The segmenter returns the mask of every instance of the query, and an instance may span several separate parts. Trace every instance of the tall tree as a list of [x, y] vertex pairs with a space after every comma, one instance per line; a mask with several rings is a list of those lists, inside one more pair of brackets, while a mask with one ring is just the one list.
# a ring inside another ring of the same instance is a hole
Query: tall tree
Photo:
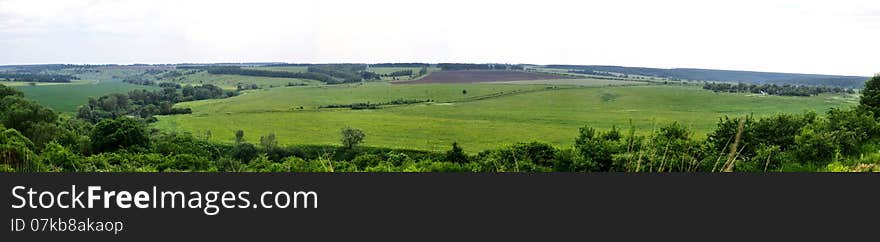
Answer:
[[463, 149], [459, 146], [457, 142], [453, 142], [451, 150], [447, 151], [446, 156], [446, 160], [450, 162], [457, 163], [467, 163], [468, 159], [467, 155], [463, 152]]
[[111, 151], [134, 147], [145, 147], [149, 145], [149, 138], [146, 130], [143, 124], [134, 119], [126, 117], [121, 117], [114, 119], [107, 119], [103, 120], [96, 125], [92, 133], [91, 137], [94, 150], [98, 152]]
[[8, 128], [16, 129], [32, 141], [38, 142], [37, 146], [40, 147], [44, 144], [53, 139], [53, 135], [58, 133], [57, 127], [54, 125], [59, 115], [52, 110], [41, 105], [31, 100], [20, 97], [16, 95], [10, 95], [0, 99], [0, 123]]
[[244, 131], [242, 130], [236, 130], [235, 133], [235, 142], [236, 144], [240, 144], [240, 143], [244, 142]]
[[0, 99], [1, 99], [7, 96], [13, 96], [22, 97], [24, 96], [22, 92], [16, 89], [0, 84]]
[[263, 148], [268, 151], [276, 147], [278, 143], [275, 134], [272, 132], [265, 136], [261, 136], [260, 139], [260, 143]]
[[364, 140], [365, 134], [360, 130], [355, 128], [347, 127], [342, 129], [341, 133], [342, 135], [342, 143], [346, 148], [350, 149], [359, 144]]
[[864, 109], [873, 113], [874, 117], [880, 116], [880, 75], [876, 75], [867, 81], [862, 92], [862, 96], [860, 102], [860, 108]]

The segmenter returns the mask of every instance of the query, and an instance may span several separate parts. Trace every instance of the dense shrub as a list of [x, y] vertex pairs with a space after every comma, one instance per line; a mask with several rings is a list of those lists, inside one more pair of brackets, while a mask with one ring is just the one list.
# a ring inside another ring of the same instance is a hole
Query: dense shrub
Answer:
[[97, 152], [112, 152], [120, 149], [139, 148], [144, 148], [148, 147], [150, 141], [147, 133], [144, 124], [135, 119], [124, 117], [113, 119], [106, 119], [96, 124], [92, 133], [91, 138], [93, 150]]

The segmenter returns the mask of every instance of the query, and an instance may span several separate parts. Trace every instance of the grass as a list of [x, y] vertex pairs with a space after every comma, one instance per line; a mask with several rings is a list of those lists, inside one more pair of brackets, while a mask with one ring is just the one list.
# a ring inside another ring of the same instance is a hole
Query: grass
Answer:
[[[256, 84], [261, 88], [282, 87], [292, 83], [297, 84], [318, 85], [323, 83], [313, 80], [289, 78], [257, 77], [255, 76], [229, 75], [216, 75], [205, 72], [200, 72], [190, 75], [186, 75], [172, 81], [184, 85], [188, 84], [192, 85], [211, 84], [230, 90], [236, 89], [239, 84]], [[247, 69], [293, 72], [307, 72], [308, 67], [302, 66], [281, 66], [279, 67], [247, 67]], [[381, 74], [387, 74], [401, 70], [412, 70], [417, 74], [420, 68], [379, 67], [380, 68], [371, 68], [368, 70]], [[396, 80], [409, 80], [411, 76], [402, 76], [400, 77], [384, 77], [381, 79], [385, 81]], [[436, 68], [429, 68], [429, 72], [439, 70]]]
[[64, 85], [72, 85], [89, 84], [93, 84], [97, 82], [93, 80], [73, 80], [67, 83], [55, 82], [28, 82], [6, 81], [0, 81], [0, 84], [11, 87], [28, 86], [41, 86]]
[[75, 84], [57, 85], [19, 86], [14, 87], [24, 93], [26, 97], [37, 101], [37, 102], [60, 112], [73, 113], [79, 106], [87, 103], [89, 97], [98, 97], [113, 93], [126, 93], [131, 90], [138, 89], [155, 89], [156, 87], [137, 85], [125, 83], [118, 81], [106, 80], [108, 81], [82, 81]]
[[139, 74], [145, 71], [155, 69], [168, 69], [168, 67], [134, 66], [102, 66], [85, 69], [79, 68], [70, 68], [49, 72], [52, 74], [65, 74], [77, 76], [81, 80], [76, 80], [71, 83], [56, 84], [38, 83], [35, 87], [27, 83], [15, 82], [0, 82], [5, 85], [10, 84], [24, 93], [26, 97], [34, 100], [41, 104], [60, 112], [71, 113], [75, 112], [79, 106], [87, 103], [89, 97], [98, 97], [113, 93], [126, 93], [131, 90], [140, 89], [154, 89], [158, 87], [135, 85], [122, 82], [123, 79], [129, 76]]
[[[173, 82], [185, 85], [193, 85], [212, 84], [225, 89], [236, 89], [239, 84], [257, 84], [260, 88], [278, 87], [285, 86], [290, 83], [312, 85], [320, 84], [321, 82], [312, 80], [289, 78], [260, 77], [254, 76], [228, 75], [220, 75], [210, 74], [206, 72], [199, 72], [197, 73], [183, 76], [182, 79], [173, 81]], [[286, 67], [270, 67], [273, 68], [288, 68]]]
[[[275, 112], [293, 111], [302, 106], [304, 110], [316, 110], [321, 106], [333, 104], [370, 103], [386, 102], [400, 99], [411, 100], [416, 99], [420, 100], [431, 99], [437, 102], [456, 102], [469, 100], [486, 96], [543, 89], [545, 87], [516, 85], [450, 85], [442, 84], [404, 85], [384, 83], [367, 83], [363, 84], [288, 87], [249, 91], [239, 96], [227, 99], [206, 100], [181, 104], [180, 106], [192, 108], [196, 114]], [[467, 90], [467, 94], [462, 94], [462, 90]]]
[[[830, 108], [853, 105], [854, 98], [829, 95], [809, 97], [750, 96], [743, 94], [715, 93], [692, 86], [655, 86], [595, 87], [551, 89], [538, 85], [460, 84], [392, 85], [383, 83], [376, 84], [326, 87], [293, 87], [249, 92], [241, 96], [223, 100], [203, 101], [181, 104], [193, 108], [195, 114], [161, 117], [155, 127], [167, 130], [197, 133], [211, 130], [215, 141], [232, 142], [234, 130], [243, 129], [249, 142], [257, 142], [259, 136], [274, 132], [281, 144], [338, 144], [339, 130], [347, 126], [363, 129], [367, 136], [363, 145], [428, 150], [447, 150], [452, 142], [458, 142], [470, 153], [518, 142], [541, 141], [561, 146], [571, 146], [579, 127], [588, 125], [601, 129], [609, 129], [614, 126], [623, 128], [631, 121], [642, 133], [660, 125], [676, 121], [691, 127], [697, 135], [703, 135], [713, 129], [719, 118], [725, 115], [737, 115], [752, 114], [761, 116], [779, 113], [795, 113], [810, 109], [821, 113]], [[400, 98], [407, 99], [436, 99], [434, 103], [400, 106], [374, 110], [316, 109], [316, 105], [358, 102], [381, 102]], [[467, 95], [460, 94], [463, 88], [469, 90]], [[302, 105], [305, 109], [290, 109]], [[502, 92], [506, 95], [491, 95]]]

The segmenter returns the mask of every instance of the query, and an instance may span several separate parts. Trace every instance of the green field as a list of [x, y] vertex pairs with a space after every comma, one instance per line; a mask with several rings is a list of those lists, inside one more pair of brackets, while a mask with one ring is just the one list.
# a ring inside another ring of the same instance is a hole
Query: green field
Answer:
[[14, 87], [24, 93], [26, 97], [34, 100], [41, 104], [60, 112], [70, 113], [75, 112], [79, 106], [87, 103], [89, 97], [98, 97], [113, 93], [126, 93], [132, 90], [139, 89], [155, 89], [159, 87], [136, 85], [122, 82], [123, 78], [142, 73], [148, 70], [170, 69], [167, 67], [143, 66], [99, 66], [101, 67], [81, 68], [73, 68], [58, 70], [49, 73], [73, 75], [81, 79], [76, 80], [71, 83], [37, 83], [35, 87], [27, 83], [19, 82], [0, 82], [0, 84]]
[[[334, 104], [371, 103], [386, 102], [401, 99], [409, 100], [416, 99], [420, 100], [431, 99], [438, 103], [467, 101], [491, 96], [546, 89], [542, 86], [514, 85], [451, 85], [437, 84], [415, 85], [401, 85], [385, 83], [368, 83], [360, 84], [321, 86], [288, 87], [249, 91], [237, 97], [225, 99], [206, 100], [179, 104], [183, 107], [191, 107], [196, 115], [207, 115], [217, 113], [229, 114], [241, 113], [278, 112], [292, 111], [302, 106], [304, 108], [298, 111], [316, 110], [320, 106]], [[462, 90], [467, 90], [467, 94], [462, 94]]]
[[7, 86], [13, 87], [28, 86], [41, 86], [64, 85], [73, 85], [90, 84], [94, 84], [98, 81], [88, 80], [74, 80], [68, 83], [58, 82], [28, 82], [6, 81], [0, 81], [0, 84]]
[[198, 73], [184, 76], [178, 80], [174, 80], [173, 82], [183, 85], [195, 85], [210, 84], [218, 86], [222, 88], [231, 90], [236, 89], [239, 84], [249, 85], [250, 84], [255, 84], [262, 88], [278, 87], [285, 86], [289, 84], [304, 84], [308, 85], [319, 84], [320, 82], [312, 80], [289, 78], [260, 77], [254, 76], [228, 75], [220, 75], [210, 74], [206, 72], [200, 72]]
[[[305, 87], [291, 87], [252, 91], [237, 97], [220, 100], [210, 100], [179, 104], [193, 109], [193, 115], [163, 116], [155, 126], [162, 129], [196, 133], [211, 131], [214, 141], [232, 142], [234, 130], [244, 130], [246, 139], [255, 142], [259, 136], [274, 132], [282, 144], [338, 144], [339, 130], [346, 126], [362, 129], [367, 135], [364, 145], [431, 150], [446, 150], [452, 142], [459, 142], [469, 153], [525, 141], [544, 141], [560, 146], [570, 146], [579, 127], [588, 125], [601, 129], [625, 126], [631, 121], [642, 132], [647, 132], [655, 126], [675, 121], [688, 125], [700, 136], [712, 129], [721, 116], [752, 114], [760, 116], [781, 113], [794, 113], [810, 110], [821, 112], [834, 107], [855, 105], [857, 98], [834, 95], [822, 95], [811, 97], [762, 96], [743, 94], [715, 93], [691, 86], [568, 87], [555, 89], [540, 85], [458, 84], [396, 85], [381, 83], [364, 85]], [[359, 102], [382, 102], [396, 99], [435, 99], [434, 103], [428, 103], [390, 107], [374, 110], [316, 109], [319, 105]], [[469, 90], [465, 96], [461, 90]]]
[[113, 93], [126, 93], [131, 90], [138, 89], [155, 89], [155, 87], [130, 84], [119, 81], [111, 81], [79, 81], [73, 84], [57, 85], [19, 86], [14, 87], [22, 91], [26, 97], [35, 100], [40, 103], [57, 111], [69, 113], [75, 112], [79, 106], [87, 103], [89, 97], [98, 97]]

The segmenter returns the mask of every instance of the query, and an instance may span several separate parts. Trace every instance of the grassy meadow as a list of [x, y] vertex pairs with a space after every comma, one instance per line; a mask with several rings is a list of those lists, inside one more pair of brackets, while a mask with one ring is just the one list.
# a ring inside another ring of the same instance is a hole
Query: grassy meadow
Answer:
[[51, 84], [32, 86], [13, 86], [17, 89], [23, 92], [27, 98], [35, 100], [39, 103], [55, 110], [59, 112], [72, 113], [81, 105], [87, 103], [89, 97], [98, 97], [113, 93], [126, 93], [131, 90], [138, 89], [155, 89], [156, 87], [137, 85], [110, 80], [101, 81], [85, 80], [67, 84]]
[[102, 66], [89, 68], [71, 68], [49, 72], [57, 74], [67, 74], [77, 76], [81, 80], [75, 80], [70, 83], [38, 83], [34, 86], [23, 82], [0, 82], [0, 84], [13, 87], [23, 92], [27, 98], [34, 100], [41, 104], [60, 112], [73, 113], [79, 106], [87, 103], [89, 97], [98, 97], [114, 93], [125, 93], [137, 89], [155, 89], [159, 87], [130, 84], [122, 81], [126, 77], [141, 73], [147, 70], [168, 69], [167, 67], [141, 66]]
[[204, 72], [200, 72], [190, 75], [186, 75], [179, 79], [172, 81], [182, 85], [197, 85], [210, 84], [215, 85], [224, 89], [235, 90], [239, 84], [248, 85], [255, 84], [261, 88], [281, 87], [289, 84], [304, 85], [315, 85], [321, 83], [313, 80], [290, 78], [260, 77], [252, 76], [230, 75], [217, 75]]
[[[655, 126], [675, 121], [685, 124], [701, 136], [713, 128], [719, 117], [752, 114], [757, 116], [813, 110], [821, 113], [831, 108], [855, 105], [857, 98], [837, 95], [822, 95], [810, 97], [789, 97], [710, 92], [695, 86], [681, 86], [659, 85], [610, 87], [606, 85], [558, 87], [536, 83], [529, 85], [497, 84], [440, 84], [398, 85], [383, 83], [355, 85], [288, 87], [249, 91], [242, 95], [228, 99], [197, 101], [178, 105], [193, 108], [193, 114], [160, 117], [154, 127], [171, 131], [190, 132], [198, 135], [210, 130], [213, 141], [232, 142], [235, 130], [244, 130], [246, 140], [256, 143], [263, 134], [274, 133], [281, 144], [339, 144], [339, 129], [349, 126], [361, 129], [368, 135], [363, 145], [428, 150], [447, 150], [452, 142], [459, 142], [467, 152], [476, 152], [522, 141], [543, 141], [559, 146], [571, 146], [578, 128], [587, 125], [601, 129], [624, 128], [631, 122], [641, 132], [648, 132]], [[426, 103], [387, 107], [373, 110], [319, 109], [320, 105], [362, 102], [385, 102], [397, 99], [434, 99], [433, 103]]]

